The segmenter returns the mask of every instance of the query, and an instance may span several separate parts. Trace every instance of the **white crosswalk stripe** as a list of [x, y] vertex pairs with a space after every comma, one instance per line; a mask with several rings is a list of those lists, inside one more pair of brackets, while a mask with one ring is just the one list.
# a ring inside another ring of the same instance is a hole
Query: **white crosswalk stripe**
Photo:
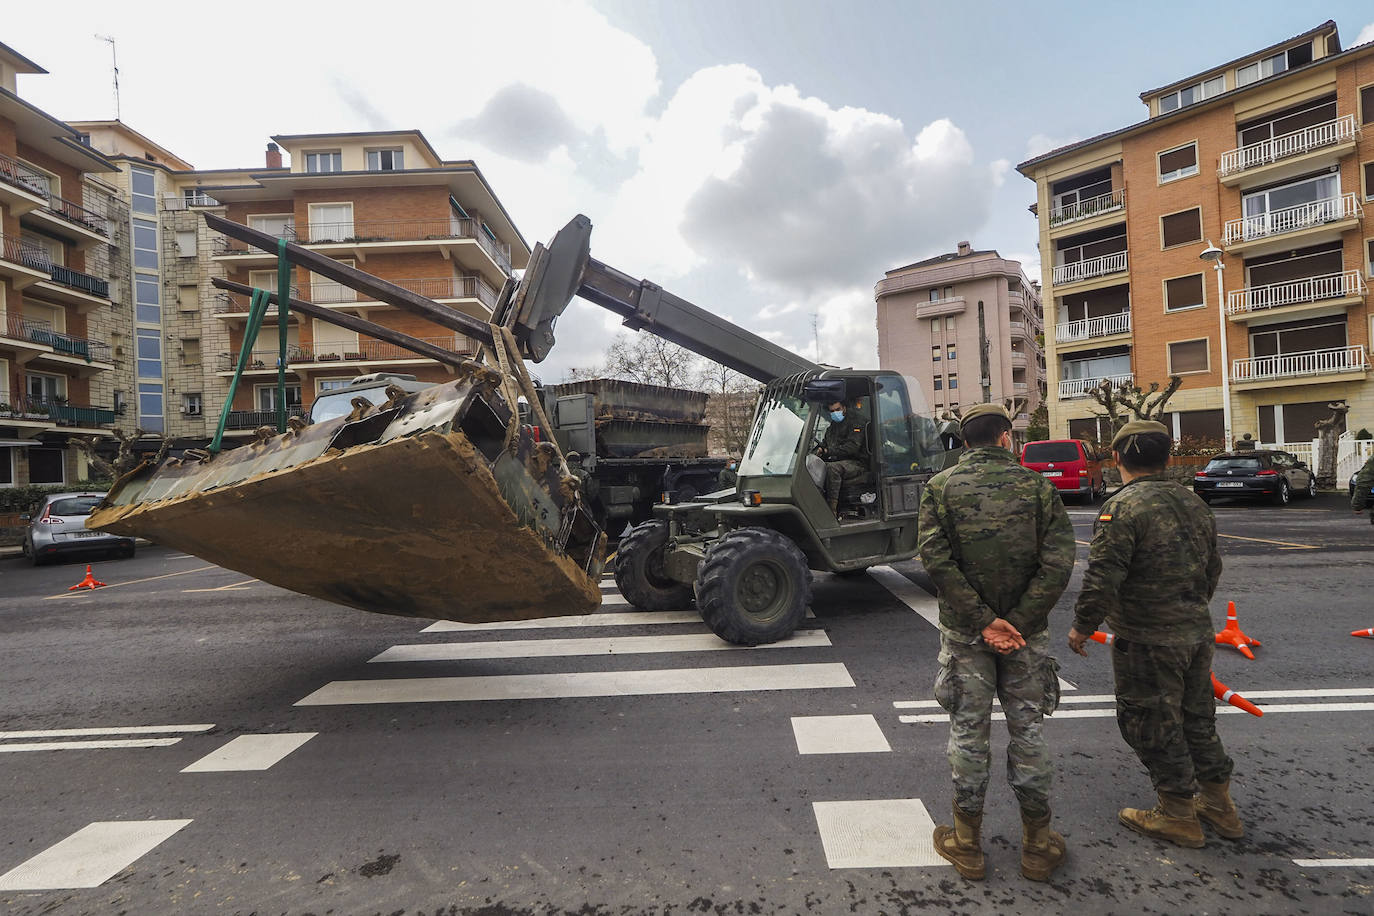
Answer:
[[124, 869], [189, 824], [192, 820], [103, 821], [92, 823], [0, 876], [0, 891], [56, 890], [97, 887]]

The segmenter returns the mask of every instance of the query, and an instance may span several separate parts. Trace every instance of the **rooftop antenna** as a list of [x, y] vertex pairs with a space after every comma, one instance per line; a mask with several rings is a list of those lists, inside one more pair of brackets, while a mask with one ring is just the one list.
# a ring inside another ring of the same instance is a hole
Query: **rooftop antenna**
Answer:
[[820, 353], [818, 329], [818, 312], [813, 312], [812, 318], [813, 334], [813, 338], [816, 355], [816, 361], [820, 363]]
[[116, 122], [121, 119], [120, 103], [119, 78], [119, 70], [117, 65], [116, 44], [115, 37], [97, 34], [93, 36], [99, 40], [107, 42], [111, 46], [112, 62], [113, 87], [116, 110]]

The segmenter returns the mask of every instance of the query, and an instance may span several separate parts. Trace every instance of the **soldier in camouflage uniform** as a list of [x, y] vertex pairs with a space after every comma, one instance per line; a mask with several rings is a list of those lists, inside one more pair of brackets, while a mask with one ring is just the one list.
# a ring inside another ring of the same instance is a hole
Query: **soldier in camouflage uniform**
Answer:
[[1052, 763], [1042, 730], [1042, 716], [1053, 712], [1059, 697], [1057, 662], [1049, 655], [1048, 615], [1069, 581], [1075, 559], [1075, 540], [1069, 518], [1055, 487], [1041, 476], [1022, 467], [1010, 450], [1012, 424], [1006, 411], [996, 404], [974, 405], [961, 420], [967, 450], [956, 465], [931, 478], [920, 506], [918, 542], [922, 562], [939, 589], [941, 648], [934, 696], [950, 714], [949, 760], [954, 784], [953, 825], [936, 827], [934, 848], [966, 878], [981, 879], [986, 874], [980, 838], [984, 798], [989, 781], [991, 706], [994, 695], [1000, 698], [1009, 731], [1008, 779], [1019, 802], [1023, 825], [1022, 875], [1045, 882], [1066, 856], [1064, 838], [1049, 828]]
[[[1352, 496], [1352, 510], [1357, 513], [1362, 512], [1371, 501], [1370, 493], [1374, 485], [1374, 456], [1371, 456], [1358, 473], [1355, 480], [1354, 492]], [[1374, 525], [1374, 511], [1370, 511], [1370, 523]]]
[[1085, 642], [1105, 618], [1116, 637], [1111, 647], [1120, 733], [1147, 768], [1159, 800], [1153, 809], [1124, 808], [1118, 815], [1123, 824], [1139, 833], [1195, 849], [1205, 844], [1199, 816], [1225, 838], [1241, 838], [1244, 828], [1228, 790], [1233, 766], [1217, 734], [1210, 671], [1216, 637], [1208, 606], [1221, 572], [1214, 516], [1190, 489], [1163, 476], [1172, 443], [1165, 425], [1151, 420], [1127, 423], [1111, 443], [1124, 484], [1101, 508], [1069, 640], [1071, 649], [1086, 656]]

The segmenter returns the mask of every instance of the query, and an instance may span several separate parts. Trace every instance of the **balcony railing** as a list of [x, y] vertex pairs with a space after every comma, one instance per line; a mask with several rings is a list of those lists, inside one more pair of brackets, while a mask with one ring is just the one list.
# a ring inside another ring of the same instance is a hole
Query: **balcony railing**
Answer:
[[1060, 343], [1078, 341], [1124, 333], [1131, 331], [1130, 314], [1128, 310], [1116, 314], [1056, 324], [1055, 341]]
[[1228, 221], [1225, 226], [1224, 243], [1229, 246], [1245, 241], [1250, 241], [1320, 226], [1327, 223], [1362, 217], [1362, 210], [1358, 203], [1356, 194], [1350, 193], [1342, 196], [1322, 199], [1291, 207]]
[[[278, 413], [274, 410], [231, 410], [225, 427], [232, 430], [255, 429], [264, 425], [275, 427], [277, 423]], [[288, 402], [286, 412], [288, 416], [305, 416], [302, 404]]]
[[[245, 242], [225, 236], [220, 236], [212, 242], [214, 254], [221, 255], [268, 254]], [[275, 234], [277, 238], [284, 238], [293, 242], [299, 240], [294, 226], [288, 225]]]
[[[402, 347], [383, 341], [362, 340], [348, 343], [317, 343], [313, 346], [293, 345], [288, 348], [287, 365], [292, 366], [335, 362], [416, 360], [427, 358]], [[478, 348], [476, 343], [461, 334], [441, 337], [418, 338], [424, 342], [460, 355], [474, 355]], [[252, 350], [248, 364], [249, 369], [273, 369], [277, 367], [279, 350]], [[237, 364], [238, 352], [220, 354], [220, 371], [231, 371]]]
[[51, 346], [55, 352], [80, 357], [89, 362], [109, 362], [111, 358], [111, 346], [105, 342], [75, 337], [54, 331], [48, 322], [26, 318], [17, 314], [9, 314], [6, 318], [5, 334], [12, 339], [26, 340], [42, 345]]
[[172, 211], [182, 211], [191, 207], [206, 206], [218, 206], [219, 202], [211, 196], [199, 193], [189, 196], [168, 193], [163, 197], [163, 210]]
[[0, 252], [4, 260], [20, 264], [36, 270], [48, 271], [51, 266], [50, 259], [43, 250], [34, 246], [24, 243], [22, 239], [11, 236], [0, 237]]
[[108, 221], [104, 216], [73, 202], [49, 194], [48, 199], [48, 210], [68, 221], [81, 226], [108, 239], [109, 233]]
[[1228, 293], [1228, 314], [1241, 314], [1289, 305], [1360, 296], [1366, 293], [1360, 270], [1350, 270], [1345, 272], [1246, 288]]
[[[241, 313], [246, 315], [250, 310], [250, 297], [224, 291], [220, 291], [214, 297], [216, 303], [214, 314], [234, 314]], [[277, 307], [274, 303], [268, 306], [266, 317], [270, 319], [276, 317]], [[295, 297], [300, 297], [300, 289], [295, 286], [290, 286], [290, 296]], [[269, 291], [275, 294], [275, 285]], [[290, 313], [295, 316], [294, 312]]]
[[1219, 176], [1226, 177], [1246, 170], [1325, 147], [1354, 141], [1360, 132], [1354, 114], [1228, 151], [1222, 154], [1218, 171]]
[[1103, 195], [1078, 201], [1067, 206], [1053, 208], [1050, 213], [1049, 222], [1051, 228], [1119, 210], [1124, 208], [1124, 188], [1114, 190]]
[[918, 319], [936, 317], [951, 314], [956, 314], [965, 310], [966, 300], [964, 296], [953, 296], [935, 300], [917, 301], [915, 314]]
[[477, 219], [453, 217], [449, 219], [312, 222], [300, 234], [302, 243], [312, 245], [338, 243], [372, 243], [410, 241], [441, 241], [453, 239], [473, 239], [508, 272], [510, 268], [510, 250], [507, 244], [494, 242]]
[[1239, 359], [1233, 360], [1232, 381], [1239, 382], [1323, 375], [1366, 370], [1369, 366], [1364, 346], [1355, 345], [1343, 347]]
[[1126, 271], [1128, 262], [1126, 250], [1066, 264], [1055, 266], [1053, 270], [1053, 284], [1061, 285]]
[[116, 419], [114, 409], [72, 404], [63, 398], [45, 398], [22, 395], [12, 399], [5, 392], [0, 392], [0, 417], [46, 421], [52, 422], [59, 426], [92, 428], [112, 425]]
[[[478, 277], [464, 276], [447, 277], [387, 279], [391, 283], [431, 299], [477, 298], [490, 308], [495, 308], [498, 292]], [[311, 301], [318, 304], [329, 304], [359, 301], [359, 293], [345, 285], [328, 281], [313, 283], [310, 292]]]
[[0, 181], [26, 191], [46, 198], [49, 194], [50, 183], [48, 177], [7, 156], [0, 155]]
[[1061, 400], [1086, 397], [1089, 390], [1098, 387], [1105, 377], [1114, 387], [1133, 382], [1133, 373], [1076, 379], [1065, 379], [1059, 381], [1059, 396]]
[[47, 268], [53, 282], [66, 286], [99, 298], [109, 298], [108, 287], [108, 281], [60, 265], [52, 264]]

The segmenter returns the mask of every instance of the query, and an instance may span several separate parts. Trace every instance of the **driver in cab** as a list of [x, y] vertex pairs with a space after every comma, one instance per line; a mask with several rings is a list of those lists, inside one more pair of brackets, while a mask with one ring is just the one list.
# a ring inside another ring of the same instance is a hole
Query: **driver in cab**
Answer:
[[854, 408], [846, 408], [843, 402], [835, 401], [827, 405], [829, 424], [821, 444], [816, 447], [815, 452], [825, 463], [825, 477], [824, 492], [831, 512], [838, 517], [838, 502], [841, 486], [846, 481], [855, 479], [863, 475], [867, 469], [866, 461], [862, 460], [867, 451], [865, 429], [866, 420]]

